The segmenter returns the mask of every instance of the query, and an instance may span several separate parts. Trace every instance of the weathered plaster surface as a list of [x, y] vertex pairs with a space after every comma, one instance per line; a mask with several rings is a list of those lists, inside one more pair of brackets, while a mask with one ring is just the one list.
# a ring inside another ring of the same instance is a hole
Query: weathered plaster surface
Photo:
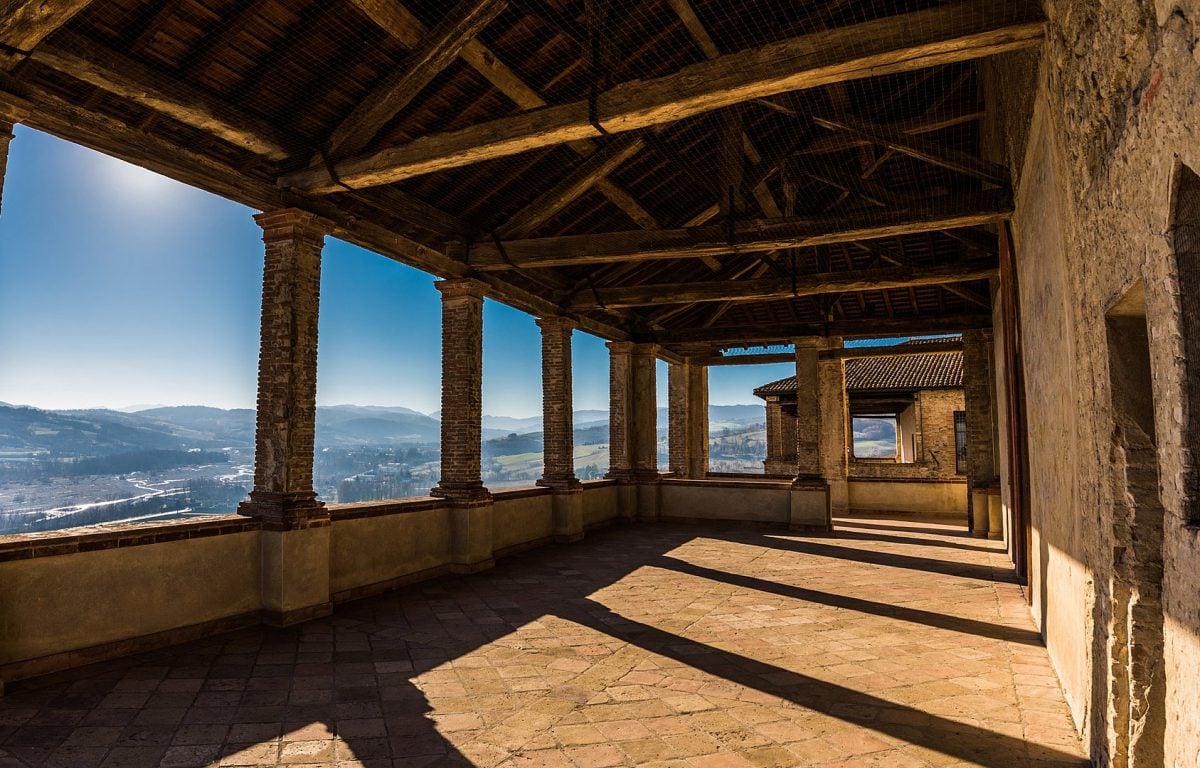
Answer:
[[1197, 51], [1200, 5], [1194, 1], [1053, 0], [1047, 3], [1048, 39], [1040, 56], [1011, 57], [990, 65], [985, 82], [992, 120], [987, 129], [987, 145], [1014, 169], [1018, 213], [1013, 222], [1019, 274], [1029, 429], [1031, 509], [1034, 532], [1031, 571], [1032, 608], [1097, 765], [1125, 765], [1122, 738], [1110, 712], [1112, 594], [1120, 557], [1116, 511], [1126, 500], [1114, 497], [1114, 466], [1123, 449], [1112, 414], [1105, 313], [1138, 279], [1144, 281], [1152, 374], [1160, 495], [1165, 512], [1163, 594], [1167, 730], [1161, 764], [1194, 767], [1200, 752], [1200, 730], [1193, 713], [1200, 709], [1200, 666], [1197, 662], [1200, 601], [1194, 575], [1200, 571], [1200, 546], [1195, 529], [1185, 524], [1196, 501], [1185, 499], [1187, 391], [1200, 383], [1186, 381], [1179, 321], [1179, 297], [1169, 231], [1173, 181], [1178, 162], [1200, 169], [1200, 66]]

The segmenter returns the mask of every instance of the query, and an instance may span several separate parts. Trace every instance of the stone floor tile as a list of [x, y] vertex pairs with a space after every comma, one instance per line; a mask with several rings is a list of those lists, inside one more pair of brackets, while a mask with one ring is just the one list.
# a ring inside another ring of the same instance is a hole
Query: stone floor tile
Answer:
[[286, 629], [252, 629], [13, 685], [0, 703], [0, 757], [44, 766], [288, 766], [422, 768], [429, 766], [584, 768], [690, 768], [814, 766], [975, 766], [1012, 768], [1086, 765], [1055, 675], [998, 544], [970, 539], [961, 529], [935, 521], [846, 519], [828, 536], [667, 525], [641, 525], [592, 533], [580, 544], [517, 556], [482, 574], [419, 584], [385, 596], [339, 606], [335, 616]]

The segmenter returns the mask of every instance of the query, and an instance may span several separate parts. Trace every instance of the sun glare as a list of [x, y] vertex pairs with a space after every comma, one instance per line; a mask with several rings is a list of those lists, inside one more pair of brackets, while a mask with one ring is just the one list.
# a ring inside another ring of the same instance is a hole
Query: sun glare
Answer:
[[147, 203], [166, 198], [179, 187], [178, 182], [154, 172], [114, 158], [105, 157], [98, 159], [99, 180], [105, 191], [121, 199], [133, 199], [140, 203]]

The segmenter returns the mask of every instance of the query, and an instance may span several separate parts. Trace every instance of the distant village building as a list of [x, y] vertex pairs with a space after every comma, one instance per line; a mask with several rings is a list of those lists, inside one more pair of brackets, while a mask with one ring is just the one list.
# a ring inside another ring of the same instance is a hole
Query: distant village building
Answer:
[[[963, 385], [963, 355], [960, 350], [850, 358], [845, 361], [847, 411], [851, 429], [846, 430], [852, 508], [856, 489], [864, 490], [863, 484], [874, 480], [933, 481], [962, 485], [936, 497], [926, 494], [930, 504], [910, 511], [966, 512], [966, 412]], [[767, 475], [793, 476], [797, 474], [797, 383], [794, 375], [755, 388], [754, 394], [765, 401], [767, 448], [764, 470]], [[914, 339], [897, 346], [908, 347], [958, 339]], [[903, 494], [897, 494], [895, 503], [904, 507]], [[869, 439], [877, 432], [882, 438]], [[879, 508], [880, 501], [868, 507]]]

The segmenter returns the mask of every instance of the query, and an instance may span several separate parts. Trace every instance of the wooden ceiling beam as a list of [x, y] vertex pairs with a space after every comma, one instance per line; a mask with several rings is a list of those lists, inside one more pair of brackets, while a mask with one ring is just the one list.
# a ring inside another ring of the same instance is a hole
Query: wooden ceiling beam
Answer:
[[[85, 110], [52, 94], [0, 75], [0, 114], [15, 114], [30, 127], [131, 163], [260, 211], [295, 206], [333, 222], [333, 236], [439, 277], [462, 277], [470, 272], [465, 264], [402, 234], [392, 225], [377, 222], [364, 205], [348, 196], [317, 198], [291, 195], [278, 189], [270, 180], [157, 135], [148, 134], [116, 118]], [[503, 275], [484, 275], [479, 278], [494, 289], [488, 295], [505, 304], [537, 316], [562, 313], [561, 307], [552, 301], [510, 284]], [[627, 329], [585, 314], [575, 318], [579, 328], [608, 339], [623, 340], [630, 338]], [[373, 202], [378, 211], [385, 207]]]
[[794, 279], [771, 278], [739, 281], [720, 280], [686, 283], [654, 284], [602, 289], [592, 292], [578, 292], [568, 306], [576, 310], [730, 301], [766, 301], [851, 292], [949, 284], [989, 279], [998, 275], [998, 262], [994, 259], [968, 261], [922, 268], [890, 267], [862, 270], [808, 274]]
[[62, 27], [76, 15], [91, 4], [92, 0], [58, 0], [51, 2], [44, 0], [3, 0], [0, 4], [0, 69], [10, 69], [39, 47], [42, 41]]
[[[545, 108], [548, 103], [540, 94], [477, 38], [467, 42], [459, 53], [460, 58], [524, 111]], [[414, 48], [428, 32], [423, 24], [397, 0], [350, 0], [354, 5], [377, 25], [407, 47]], [[651, 214], [627, 192], [605, 177], [600, 177], [594, 187], [639, 225], [645, 228], [656, 228], [660, 225]], [[590, 139], [567, 143], [568, 147], [578, 155], [588, 157], [598, 148]]]
[[284, 141], [266, 121], [247, 114], [211, 95], [178, 81], [168, 82], [149, 67], [77, 34], [64, 32], [57, 36], [55, 43], [42, 45], [30, 57], [39, 64], [151, 109], [160, 114], [197, 129], [240, 148], [273, 161], [282, 161], [291, 154]]
[[447, 13], [446, 17], [413, 48], [398, 67], [384, 77], [331, 134], [327, 150], [329, 155], [336, 158], [356, 153], [368, 145], [391, 119], [407, 106], [434, 78], [459, 56], [465, 46], [505, 9], [507, 0], [463, 0]]
[[769, 343], [788, 343], [798, 337], [811, 336], [834, 336], [846, 338], [864, 338], [947, 333], [993, 327], [991, 313], [972, 314], [936, 317], [854, 320], [848, 320], [826, 323], [757, 324], [753, 325], [719, 326], [708, 328], [690, 328], [662, 332], [647, 340], [663, 344], [706, 343], [733, 345], [761, 345]]
[[1010, 182], [1009, 170], [1003, 166], [936, 143], [911, 135], [898, 134], [883, 127], [846, 117], [835, 119], [814, 116], [812, 120], [823, 127], [853, 136], [862, 140], [886, 147], [891, 150], [955, 172], [972, 176], [992, 184], [1007, 186]]
[[[1034, 4], [1026, 4], [1017, 22], [1011, 10], [990, 0], [961, 0], [934, 8], [805, 35], [695, 64], [664, 77], [626, 82], [600, 94], [594, 102], [582, 100], [479, 124], [455, 131], [425, 135], [405, 144], [337, 162], [335, 171], [341, 182], [354, 187], [375, 186], [571, 141], [647, 128], [766, 96], [864, 78], [909, 71], [1027, 48], [1039, 43], [1044, 34], [1044, 21]], [[315, 193], [329, 193], [340, 188], [326, 169], [312, 168], [281, 176], [279, 185]]]
[[1007, 219], [1013, 211], [1011, 195], [1007, 190], [997, 189], [929, 201], [924, 207], [892, 210], [876, 209], [819, 217], [797, 217], [736, 222], [732, 228], [720, 225], [668, 230], [619, 232], [504, 241], [500, 244], [481, 242], [472, 247], [468, 262], [478, 271], [503, 271], [516, 268], [534, 268], [710, 256], [732, 253], [756, 253], [774, 250], [899, 236], [907, 234], [984, 225]]

